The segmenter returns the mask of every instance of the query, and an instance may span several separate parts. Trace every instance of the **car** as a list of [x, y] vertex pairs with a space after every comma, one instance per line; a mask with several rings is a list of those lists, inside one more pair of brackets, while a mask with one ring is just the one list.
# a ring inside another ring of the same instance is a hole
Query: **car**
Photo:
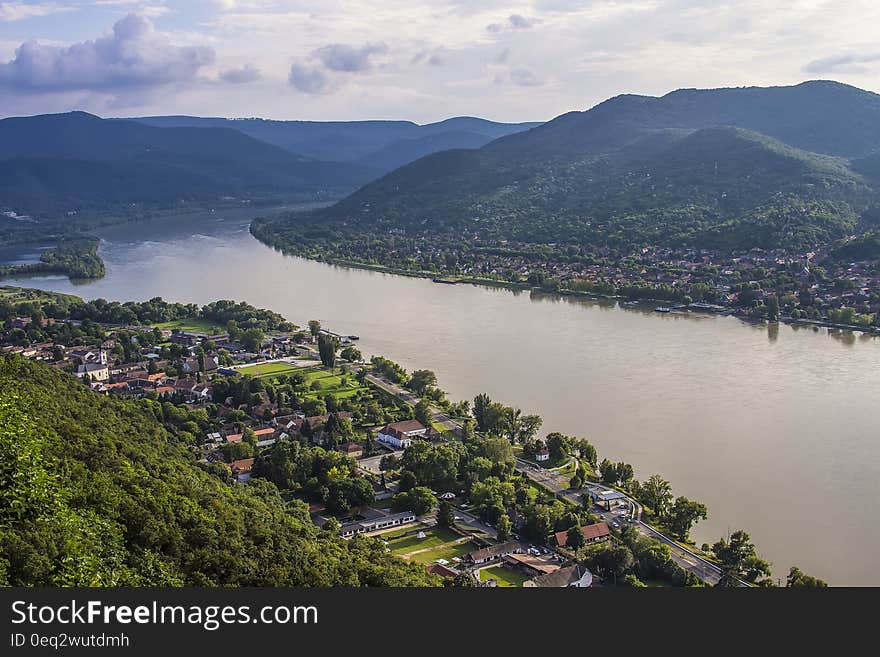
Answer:
[[547, 548], [543, 547], [541, 549], [542, 554], [546, 555], [549, 554], [549, 550]]
[[454, 517], [455, 522], [456, 521], [460, 521], [462, 518], [460, 516], [456, 515]]

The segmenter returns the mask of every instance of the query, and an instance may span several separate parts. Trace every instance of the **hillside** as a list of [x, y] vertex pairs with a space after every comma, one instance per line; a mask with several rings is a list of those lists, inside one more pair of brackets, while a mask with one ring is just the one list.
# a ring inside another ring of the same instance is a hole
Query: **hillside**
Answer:
[[0, 354], [0, 440], [5, 458], [0, 463], [0, 586], [418, 586], [438, 583], [421, 568], [386, 555], [380, 542], [359, 538], [346, 542], [312, 525], [303, 502], [284, 503], [273, 484], [231, 486], [198, 467], [182, 442], [161, 423], [163, 405], [157, 402], [113, 399], [97, 395], [68, 375], [41, 364]]
[[431, 153], [452, 148], [479, 148], [494, 139], [530, 129], [541, 124], [537, 123], [505, 124], [472, 117], [456, 117], [434, 123], [422, 125], [407, 121], [279, 121], [260, 119], [231, 119], [176, 116], [154, 116], [131, 119], [151, 126], [170, 127], [208, 127], [232, 129], [294, 153], [318, 160], [355, 163], [375, 171], [377, 176]]
[[[485, 243], [503, 240], [611, 248], [626, 252], [645, 245], [733, 249], [781, 247], [799, 249], [836, 240], [853, 231], [876, 195], [875, 183], [867, 179], [876, 167], [869, 153], [880, 149], [880, 96], [832, 82], [812, 82], [790, 87], [676, 91], [662, 97], [618, 96], [584, 112], [569, 113], [534, 129], [495, 140], [479, 150], [446, 151], [427, 156], [369, 184], [337, 205], [310, 215], [296, 215], [255, 226], [255, 234], [268, 243], [300, 253], [304, 247], [357, 259], [359, 245], [383, 240], [382, 235], [434, 240], [446, 248], [467, 248], [464, 241]], [[300, 249], [291, 244], [294, 233], [313, 240]], [[851, 162], [860, 159], [865, 178]]]
[[92, 209], [107, 210], [129, 204], [159, 206], [171, 203], [217, 201], [220, 197], [271, 198], [307, 198], [350, 191], [374, 175], [362, 166], [313, 161], [229, 128], [159, 128], [132, 121], [105, 120], [79, 111], [62, 114], [0, 119], [0, 208], [49, 217]]

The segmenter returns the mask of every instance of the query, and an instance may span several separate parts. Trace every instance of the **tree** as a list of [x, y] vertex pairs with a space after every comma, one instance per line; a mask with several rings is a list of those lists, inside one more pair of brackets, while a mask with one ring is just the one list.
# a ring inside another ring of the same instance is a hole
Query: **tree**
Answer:
[[770, 295], [765, 298], [765, 305], [767, 309], [767, 319], [771, 322], [775, 322], [779, 320], [780, 315], [779, 302], [778, 297], [775, 295]]
[[668, 513], [666, 517], [667, 524], [672, 532], [678, 539], [686, 541], [688, 539], [690, 530], [695, 523], [702, 519], [706, 519], [708, 512], [707, 506], [701, 503], [689, 500], [683, 496], [679, 496], [675, 501]]
[[396, 469], [399, 463], [398, 457], [393, 454], [387, 454], [380, 459], [379, 469], [384, 472], [394, 470]]
[[571, 438], [558, 432], [554, 432], [547, 435], [546, 440], [547, 447], [550, 452], [550, 456], [553, 461], [560, 461], [570, 454], [571, 448]]
[[790, 588], [823, 588], [829, 585], [822, 580], [808, 575], [803, 572], [797, 567], [793, 566], [790, 570], [787, 579], [786, 586]]
[[261, 329], [257, 328], [249, 328], [242, 333], [240, 340], [245, 349], [251, 352], [258, 353], [265, 338], [265, 335]]
[[712, 546], [712, 551], [729, 574], [726, 580], [732, 580], [740, 578], [756, 583], [762, 583], [760, 580], [770, 578], [770, 564], [758, 556], [748, 533], [742, 530], [738, 530], [730, 535], [729, 540], [721, 539]]
[[398, 484], [400, 492], [407, 492], [417, 486], [418, 482], [414, 473], [408, 470], [403, 470], [400, 474]]
[[336, 357], [336, 352], [339, 346], [339, 340], [335, 337], [324, 334], [320, 334], [318, 341], [319, 352], [321, 361], [324, 367], [331, 368], [335, 367]]
[[324, 530], [331, 534], [336, 535], [340, 531], [341, 525], [338, 519], [331, 516], [326, 521], [323, 526], [323, 530]]
[[435, 507], [437, 500], [431, 490], [426, 487], [418, 486], [407, 492], [399, 493], [392, 499], [392, 504], [395, 509], [401, 511], [408, 510], [417, 515], [423, 515], [429, 512]]
[[461, 572], [452, 579], [450, 581], [452, 587], [461, 588], [470, 588], [477, 587], [478, 584], [474, 576], [468, 572]]
[[611, 462], [606, 457], [599, 465], [599, 471], [603, 482], [607, 485], [613, 485], [617, 483], [618, 479], [617, 468], [615, 464]]
[[659, 475], [655, 474], [650, 476], [640, 487], [640, 501], [652, 510], [652, 512], [658, 516], [664, 516], [666, 513], [673, 498], [671, 484]]
[[455, 523], [454, 511], [448, 501], [442, 500], [439, 505], [437, 513], [437, 524], [442, 527], [452, 527]]
[[414, 407], [414, 413], [415, 419], [423, 425], [427, 427], [431, 426], [431, 419], [430, 407], [426, 399], [422, 398]]
[[623, 578], [630, 570], [634, 563], [633, 555], [630, 549], [623, 545], [616, 545], [614, 546], [607, 546], [595, 554], [594, 559], [594, 566], [599, 574], [606, 578], [611, 577], [616, 585], [618, 578]]
[[512, 523], [506, 512], [499, 517], [496, 528], [497, 534], [497, 539], [500, 541], [506, 541], [510, 539], [512, 528]]
[[356, 348], [351, 346], [347, 346], [340, 352], [340, 356], [344, 359], [350, 362], [358, 362], [362, 360], [362, 353]]
[[412, 373], [408, 386], [412, 390], [419, 396], [423, 396], [429, 388], [436, 386], [437, 380], [435, 373], [429, 370], [417, 370]]
[[313, 339], [317, 337], [321, 330], [321, 325], [320, 321], [316, 320], [309, 320], [308, 325], [309, 330], [311, 335]]
[[586, 543], [585, 537], [582, 529], [579, 525], [575, 525], [568, 530], [566, 537], [566, 547], [575, 551], [583, 547]]
[[593, 469], [597, 467], [597, 449], [586, 439], [581, 439], [576, 442], [576, 446], [579, 456], [587, 461]]

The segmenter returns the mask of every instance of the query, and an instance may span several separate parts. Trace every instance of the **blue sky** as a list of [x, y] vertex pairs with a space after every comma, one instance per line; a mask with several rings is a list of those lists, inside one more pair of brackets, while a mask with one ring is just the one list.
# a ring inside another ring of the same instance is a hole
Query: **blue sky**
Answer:
[[676, 88], [787, 84], [818, 78], [834, 79], [875, 91], [880, 90], [880, 4], [874, 0], [789, 0], [537, 0], [513, 2], [498, 0], [383, 0], [374, 3], [339, 0], [0, 0], [0, 116], [84, 109], [106, 116], [184, 114], [325, 120], [380, 118], [431, 121], [457, 115], [476, 115], [504, 121], [543, 120], [574, 109], [583, 109], [618, 93], [662, 94]]

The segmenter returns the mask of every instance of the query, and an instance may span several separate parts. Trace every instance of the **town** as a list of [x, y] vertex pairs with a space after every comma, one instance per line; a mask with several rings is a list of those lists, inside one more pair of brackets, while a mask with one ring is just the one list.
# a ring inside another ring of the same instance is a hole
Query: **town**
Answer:
[[[303, 331], [275, 313], [226, 300], [200, 307], [156, 300], [140, 303], [84, 302], [74, 297], [11, 287], [0, 288], [0, 349], [11, 355], [42, 362], [77, 378], [97, 395], [135, 399], [147, 405], [191, 454], [194, 464], [232, 486], [277, 487], [290, 510], [344, 540], [365, 534], [383, 543], [386, 552], [412, 562], [454, 586], [579, 587], [604, 586], [773, 586], [770, 570], [742, 530], [713, 545], [694, 546], [688, 532], [708, 511], [703, 504], [672, 494], [671, 485], [656, 474], [639, 483], [630, 464], [601, 460], [590, 440], [552, 433], [539, 437], [542, 420], [478, 394], [472, 403], [448, 401], [431, 370], [406, 371], [398, 364], [376, 355], [366, 361], [356, 344], [360, 337], [334, 334], [313, 319]], [[792, 567], [788, 585], [822, 584]]]

